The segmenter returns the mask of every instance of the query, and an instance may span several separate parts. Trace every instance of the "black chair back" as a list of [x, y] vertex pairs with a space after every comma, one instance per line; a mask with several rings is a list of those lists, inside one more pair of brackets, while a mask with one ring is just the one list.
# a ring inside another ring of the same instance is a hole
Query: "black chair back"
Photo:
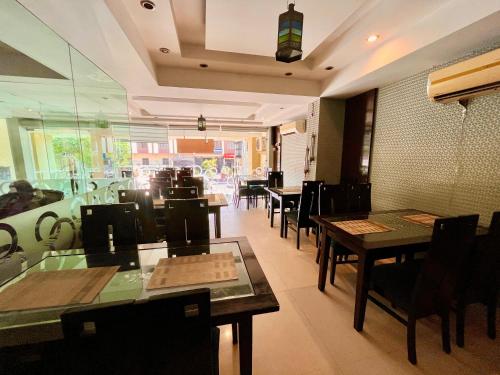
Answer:
[[168, 177], [164, 177], [158, 178], [154, 177], [156, 178], [150, 178], [150, 190], [153, 198], [155, 199], [160, 197], [160, 195], [165, 195], [166, 190], [171, 187], [173, 186], [172, 179]]
[[284, 179], [283, 171], [270, 171], [272, 172], [268, 172], [268, 187], [271, 188], [282, 188], [283, 186], [283, 177]]
[[361, 183], [359, 184], [349, 184], [349, 198], [350, 212], [367, 212], [371, 211], [371, 183]]
[[174, 187], [172, 188], [168, 188], [164, 197], [166, 199], [189, 199], [198, 198], [198, 191], [197, 187]]
[[173, 242], [202, 241], [208, 241], [210, 236], [209, 227], [209, 220], [208, 199], [174, 199], [174, 200], [165, 200], [166, 242]]
[[319, 191], [319, 210], [318, 208], [319, 215], [329, 215], [345, 213], [350, 212], [349, 191], [347, 185], [340, 184], [336, 185], [325, 184], [321, 184]]
[[177, 186], [182, 187], [184, 177], [188, 177], [192, 176], [192, 170], [190, 169], [186, 169], [182, 168], [184, 169], [178, 170], [176, 172], [176, 176]]
[[137, 209], [135, 203], [121, 203], [119, 204], [93, 205], [84, 205], [80, 206], [81, 216], [82, 240], [84, 248], [86, 252], [104, 252], [109, 251], [110, 234], [112, 234], [113, 244], [117, 250], [123, 249], [124, 250], [136, 247], [137, 243], [137, 227], [136, 223], [137, 215]]
[[196, 187], [198, 192], [198, 195], [201, 196], [204, 194], [204, 184], [203, 177], [198, 177], [186, 176], [188, 177], [183, 177], [183, 187], [189, 188], [190, 187]]
[[323, 181], [302, 181], [302, 190], [298, 210], [298, 223], [304, 223], [308, 222], [311, 215], [318, 215], [318, 202], [319, 188]]
[[138, 243], [151, 243], [157, 241], [157, 234], [154, 207], [152, 196], [149, 190], [119, 190], [118, 193], [120, 203], [127, 203], [134, 202], [137, 206], [138, 232]]
[[[68, 374], [98, 374], [125, 375], [132, 374], [213, 375], [217, 366], [213, 355], [218, 346], [211, 327], [210, 290], [206, 288], [182, 292], [165, 294], [151, 297], [146, 301], [136, 301], [132, 300], [104, 305], [78, 307], [65, 311], [61, 316], [66, 352], [61, 358], [65, 357]], [[84, 327], [95, 326], [95, 334], [89, 337], [84, 331]]]
[[156, 172], [156, 177], [163, 178], [168, 178], [173, 179], [175, 178], [176, 172], [175, 168], [166, 168], [162, 170]]
[[479, 215], [469, 215], [456, 217], [436, 219], [433, 230], [431, 243], [419, 275], [412, 298], [412, 304], [416, 309], [418, 315], [442, 309], [443, 312], [448, 309], [453, 299], [458, 285], [462, 284], [466, 275], [465, 266], [473, 248]]

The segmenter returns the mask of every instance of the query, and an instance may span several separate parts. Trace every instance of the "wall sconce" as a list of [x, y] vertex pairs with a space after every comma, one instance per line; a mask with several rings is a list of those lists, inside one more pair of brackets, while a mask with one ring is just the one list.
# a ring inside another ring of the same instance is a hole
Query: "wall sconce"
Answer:
[[310, 145], [309, 149], [310, 149], [309, 161], [312, 162], [315, 160], [315, 152], [316, 138], [316, 134], [314, 133], [312, 133], [310, 141]]

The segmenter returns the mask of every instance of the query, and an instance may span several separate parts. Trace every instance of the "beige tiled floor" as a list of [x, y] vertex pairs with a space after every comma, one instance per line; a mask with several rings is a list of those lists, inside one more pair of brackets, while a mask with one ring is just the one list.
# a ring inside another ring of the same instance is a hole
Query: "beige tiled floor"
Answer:
[[[254, 317], [254, 344], [253, 363], [255, 375], [320, 375], [325, 374], [342, 375], [361, 374], [365, 375], [420, 374], [500, 374], [500, 340], [491, 341], [485, 334], [485, 312], [482, 306], [473, 306], [467, 311], [466, 346], [462, 349], [453, 344], [451, 356], [441, 351], [439, 318], [434, 317], [420, 320], [417, 326], [417, 344], [418, 366], [413, 366], [406, 359], [406, 332], [404, 326], [369, 302], [364, 330], [361, 334], [352, 329], [355, 283], [355, 267], [348, 265], [338, 266], [335, 288], [328, 284], [325, 293], [321, 293], [316, 287], [318, 270], [315, 260], [314, 238], [311, 234], [310, 242], [303, 233], [301, 251], [295, 249], [295, 232], [289, 232], [289, 239], [279, 238], [279, 227], [270, 228], [264, 209], [229, 208], [222, 209], [222, 232], [224, 237], [239, 236], [247, 237], [280, 303], [280, 312]], [[224, 326], [221, 332], [220, 355], [220, 375], [238, 374], [238, 348], [233, 346], [230, 326]]]

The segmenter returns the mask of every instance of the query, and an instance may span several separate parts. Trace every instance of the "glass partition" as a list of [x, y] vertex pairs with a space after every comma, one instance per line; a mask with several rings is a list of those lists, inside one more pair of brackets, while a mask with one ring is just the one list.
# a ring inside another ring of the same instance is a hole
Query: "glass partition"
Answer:
[[131, 187], [132, 162], [126, 90], [14, 0], [0, 1], [0, 280], [12, 269], [35, 260], [38, 254], [48, 249], [66, 249], [80, 246], [80, 204], [109, 203], [117, 200], [117, 189]]

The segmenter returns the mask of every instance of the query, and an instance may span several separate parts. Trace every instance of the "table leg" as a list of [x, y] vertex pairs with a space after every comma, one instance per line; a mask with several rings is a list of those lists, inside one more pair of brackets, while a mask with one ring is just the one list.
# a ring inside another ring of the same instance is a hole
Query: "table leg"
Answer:
[[232, 323], [232, 336], [233, 344], [237, 344], [238, 342], [238, 327], [237, 323]]
[[326, 228], [323, 227], [321, 231], [321, 237], [320, 260], [319, 267], [318, 288], [320, 291], [324, 291], [326, 282], [328, 266], [328, 261], [331, 243], [331, 238], [328, 236]]
[[357, 279], [356, 290], [355, 310], [354, 319], [354, 328], [359, 332], [363, 330], [363, 327], [366, 309], [367, 299], [369, 288], [371, 270], [374, 264], [374, 259], [368, 256], [364, 255], [358, 255]]
[[284, 198], [282, 197], [281, 196], [279, 200], [280, 204], [280, 227], [280, 237], [283, 238], [284, 236], [285, 217], [285, 207]]
[[239, 339], [239, 348], [240, 370], [240, 375], [252, 375], [252, 347], [253, 343], [252, 332], [252, 316], [248, 316], [238, 321]]
[[214, 210], [215, 228], [215, 234], [216, 238], [221, 238], [221, 226], [220, 207], [216, 207]]

